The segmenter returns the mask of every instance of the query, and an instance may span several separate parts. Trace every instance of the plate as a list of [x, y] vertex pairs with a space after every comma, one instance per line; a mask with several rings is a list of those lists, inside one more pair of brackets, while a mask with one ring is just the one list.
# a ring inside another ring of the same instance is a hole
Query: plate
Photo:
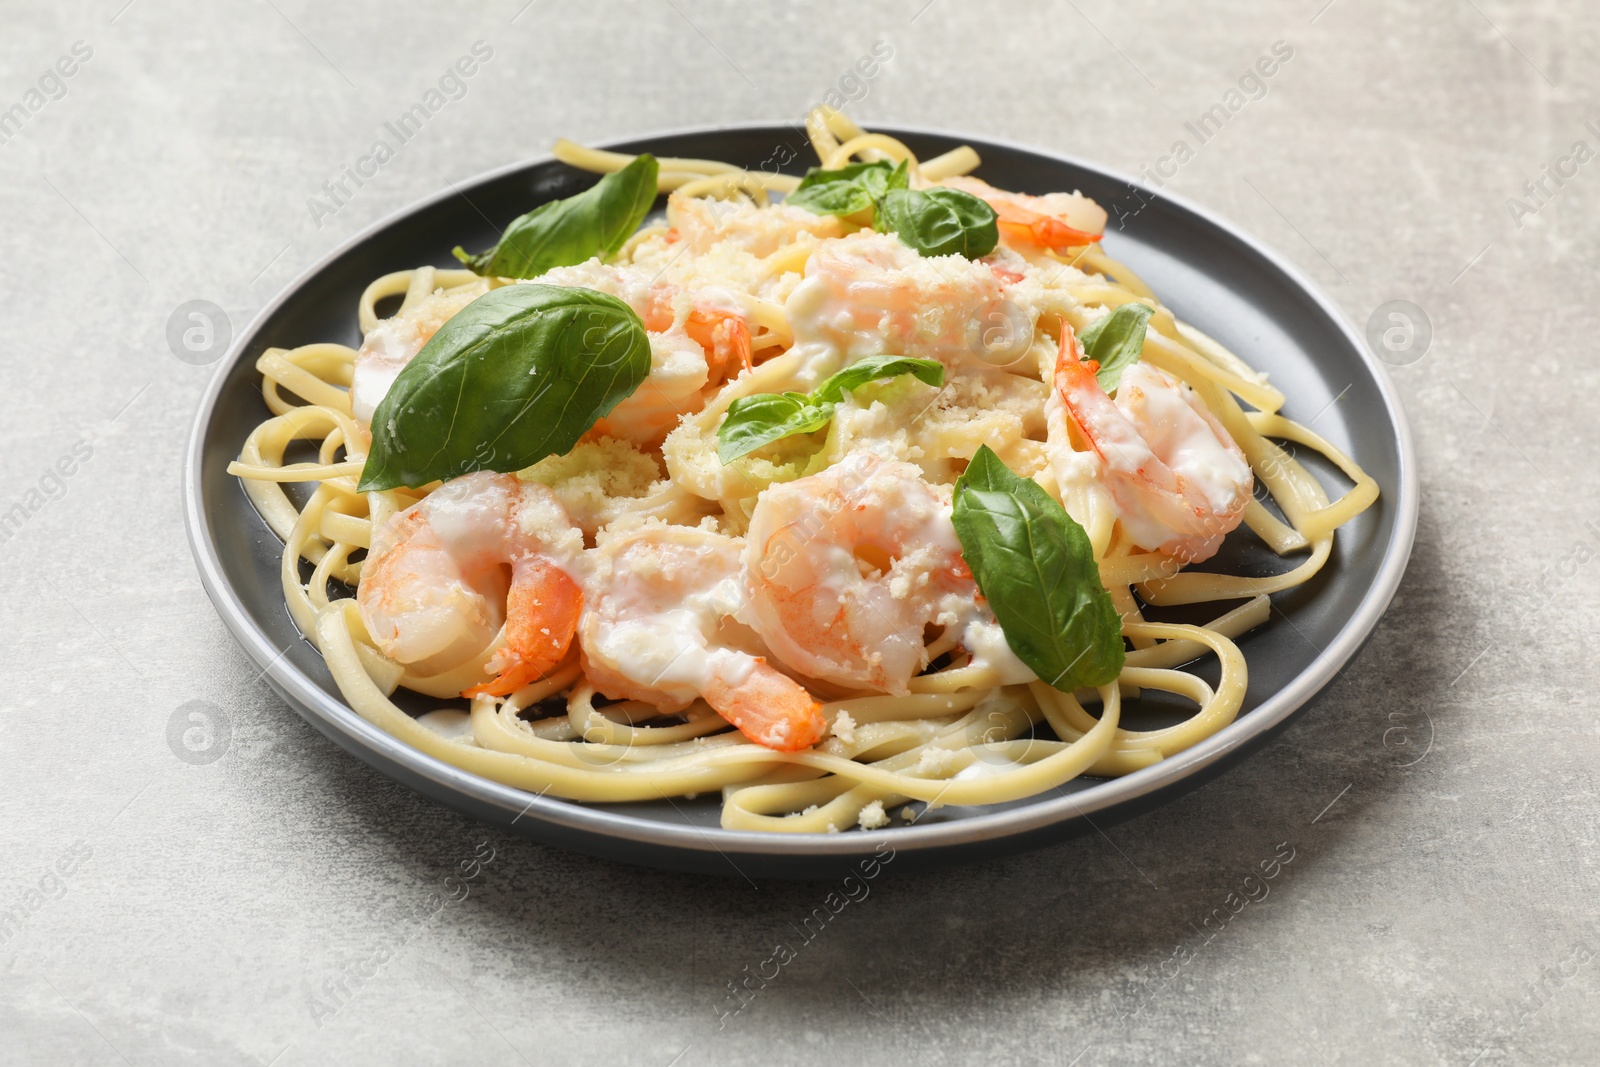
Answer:
[[[222, 618], [277, 692], [323, 734], [378, 771], [473, 817], [553, 845], [635, 864], [738, 877], [834, 878], [888, 844], [897, 871], [966, 862], [1042, 846], [1136, 814], [1197, 786], [1260, 744], [1327, 685], [1370, 635], [1399, 583], [1413, 543], [1418, 498], [1414, 453], [1403, 412], [1385, 370], [1329, 301], [1274, 253], [1208, 212], [1095, 165], [984, 139], [920, 130], [884, 129], [925, 159], [965, 143], [983, 156], [979, 175], [1004, 188], [1033, 193], [1078, 189], [1105, 205], [1143, 206], [1105, 237], [1106, 250], [1136, 270], [1178, 315], [1265, 370], [1290, 399], [1284, 410], [1354, 456], [1382, 487], [1378, 503], [1340, 530], [1329, 563], [1313, 582], [1274, 597], [1273, 619], [1240, 641], [1250, 667], [1249, 692], [1237, 720], [1207, 740], [1161, 763], [1116, 780], [1078, 779], [1050, 793], [1003, 805], [940, 809], [914, 823], [868, 832], [796, 835], [723, 830], [716, 796], [624, 805], [582, 804], [524, 792], [440, 763], [364, 721], [345, 704], [319, 653], [298, 633], [286, 612], [278, 581], [281, 545], [225, 469], [252, 428], [267, 415], [253, 363], [264, 349], [323, 341], [360, 344], [355, 308], [365, 285], [386, 272], [428, 264], [453, 266], [451, 247], [490, 247], [501, 225], [546, 200], [574, 194], [594, 179], [550, 158], [514, 165], [455, 186], [383, 220], [313, 266], [264, 309], [233, 347], [201, 402], [187, 456], [184, 514], [202, 581]], [[720, 159], [750, 167], [801, 173], [810, 154], [802, 131], [793, 126], [765, 125], [663, 133], [609, 146], [616, 151]]]

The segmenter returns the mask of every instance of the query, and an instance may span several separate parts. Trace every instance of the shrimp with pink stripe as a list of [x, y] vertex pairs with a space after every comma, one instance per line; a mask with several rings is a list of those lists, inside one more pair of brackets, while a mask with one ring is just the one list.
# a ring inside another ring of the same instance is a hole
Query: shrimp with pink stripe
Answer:
[[819, 704], [801, 684], [768, 663], [753, 633], [735, 620], [745, 602], [740, 540], [696, 527], [647, 524], [604, 538], [593, 552], [590, 601], [581, 621], [579, 636], [584, 671], [597, 690], [608, 697], [641, 700], [667, 713], [681, 711], [700, 698], [752, 741], [775, 750], [794, 751], [816, 744], [828, 729]]
[[504, 644], [485, 664], [490, 676], [463, 691], [463, 695], [506, 695], [552, 671], [568, 654], [584, 598], [574, 576], [583, 539], [549, 489], [502, 473], [476, 472], [447, 482], [376, 529], [357, 593], [358, 609], [369, 633], [383, 654], [423, 675], [436, 674], [459, 666], [485, 651], [502, 634]]
[[1069, 465], [1077, 454], [1066, 441], [1068, 421], [1081, 436], [1128, 536], [1138, 547], [1171, 555], [1192, 564], [1215, 555], [1226, 534], [1238, 526], [1253, 491], [1253, 473], [1240, 448], [1189, 386], [1157, 368], [1136, 361], [1124, 369], [1113, 400], [1097, 380], [1098, 364], [1082, 358], [1074, 332], [1063, 320], [1059, 352], [1054, 369], [1054, 389], [1045, 409], [1061, 465]]

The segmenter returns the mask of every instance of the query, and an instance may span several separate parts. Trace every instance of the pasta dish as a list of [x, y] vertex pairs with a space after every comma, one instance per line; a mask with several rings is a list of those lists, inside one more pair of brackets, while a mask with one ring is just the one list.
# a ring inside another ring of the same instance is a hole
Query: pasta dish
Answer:
[[[1308, 581], [1328, 560], [1337, 529], [1377, 500], [1377, 483], [1328, 441], [1279, 413], [1286, 398], [1244, 360], [1180, 319], [1101, 243], [1107, 212], [1077, 191], [1014, 193], [983, 182], [971, 147], [919, 161], [902, 143], [822, 108], [807, 127], [819, 160], [802, 179], [705, 160], [619, 155], [558, 141], [557, 158], [603, 177], [580, 194], [534, 207], [485, 251], [455, 250], [461, 269], [421, 266], [372, 280], [356, 307], [363, 342], [268, 349], [257, 360], [269, 412], [229, 469], [280, 539], [286, 607], [356, 713], [407, 743], [456, 767], [538, 794], [596, 803], [720, 794], [724, 827], [791, 832], [873, 829], [947, 805], [987, 805], [1037, 795], [1079, 776], [1123, 776], [1194, 746], [1236, 718], [1249, 673], [1237, 638], [1268, 620], [1271, 595]], [[1231, 538], [1254, 538], [1285, 561], [1272, 575], [1219, 573], [1215, 554]], [[1123, 727], [1124, 704], [1145, 692], [1194, 706], [1181, 722], [1149, 730]], [[1319, 452], [1351, 482], [1338, 498], [1298, 459]]]

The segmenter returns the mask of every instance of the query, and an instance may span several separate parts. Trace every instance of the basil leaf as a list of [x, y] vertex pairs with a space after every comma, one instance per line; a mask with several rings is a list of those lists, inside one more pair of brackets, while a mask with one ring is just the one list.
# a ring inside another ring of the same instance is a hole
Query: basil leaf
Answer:
[[981, 445], [954, 488], [953, 520], [963, 553], [1013, 652], [1044, 681], [1062, 691], [1108, 684], [1119, 676], [1125, 655], [1119, 615], [1100, 579], [1087, 532], [1035, 482], [1012, 473], [989, 447]]
[[784, 202], [823, 215], [851, 215], [873, 208], [891, 189], [905, 189], [908, 184], [908, 169], [905, 161], [893, 167], [884, 160], [865, 163], [855, 163], [829, 170], [810, 168], [795, 190], [787, 196]]
[[992, 252], [998, 241], [997, 216], [992, 208], [980, 198], [956, 189], [935, 187], [921, 190], [890, 190], [879, 205], [877, 229], [898, 234], [903, 242], [925, 256], [960, 254], [972, 260]]
[[1079, 334], [1087, 357], [1100, 363], [1097, 378], [1102, 389], [1109, 394], [1115, 390], [1126, 367], [1140, 360], [1148, 322], [1154, 310], [1142, 303], [1132, 302], [1118, 307]]
[[943, 384], [944, 367], [938, 361], [905, 357], [880, 355], [864, 358], [829, 377], [811, 393], [756, 394], [733, 401], [718, 431], [718, 457], [724, 465], [769, 443], [794, 434], [814, 432], [827, 425], [844, 393], [872, 381], [912, 374], [924, 383], [937, 387]]
[[479, 275], [523, 279], [536, 278], [552, 268], [582, 263], [598, 255], [605, 259], [615, 255], [643, 221], [657, 196], [658, 163], [652, 155], [640, 154], [624, 168], [601, 178], [594, 186], [573, 196], [549, 202], [511, 222], [494, 248], [473, 256], [458, 246], [453, 252], [457, 259]]
[[833, 403], [813, 403], [807, 394], [791, 392], [782, 394], [757, 394], [737, 399], [730, 406], [723, 422], [718, 428], [718, 457], [724, 465], [769, 443], [794, 434], [813, 432], [828, 424], [834, 411]]
[[939, 361], [900, 356], [878, 355], [861, 359], [826, 379], [811, 395], [818, 401], [836, 402], [842, 399], [844, 393], [872, 381], [890, 378], [909, 373], [930, 386], [939, 387], [943, 385], [944, 367]]
[[909, 185], [908, 160], [901, 160], [887, 176], [880, 190], [872, 180], [867, 183], [874, 193], [875, 199], [880, 200], [890, 191], [897, 189], [905, 190]]
[[520, 283], [496, 289], [480, 297], [449, 319], [403, 370], [376, 409], [372, 423], [373, 442], [357, 489], [364, 491], [417, 486], [479, 470], [514, 472], [550, 455], [567, 453], [592, 425], [638, 388], [651, 368], [650, 344], [641, 320], [629, 306], [614, 297], [586, 289]]

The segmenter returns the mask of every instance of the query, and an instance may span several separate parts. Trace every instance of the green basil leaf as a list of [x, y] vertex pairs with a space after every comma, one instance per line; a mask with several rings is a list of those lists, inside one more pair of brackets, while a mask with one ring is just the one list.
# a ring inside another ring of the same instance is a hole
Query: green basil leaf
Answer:
[[890, 378], [909, 373], [930, 386], [939, 387], [943, 385], [944, 367], [939, 361], [899, 356], [880, 355], [863, 358], [826, 379], [811, 395], [818, 401], [836, 402], [842, 399], [844, 393], [872, 381]]
[[898, 189], [903, 190], [909, 188], [908, 160], [903, 160], [886, 174], [880, 169], [863, 178], [863, 182], [872, 194], [875, 202], [881, 201], [888, 192]]
[[373, 441], [358, 488], [364, 491], [417, 486], [479, 470], [518, 471], [550, 455], [567, 453], [587, 430], [642, 384], [651, 367], [649, 339], [637, 314], [621, 300], [589, 289], [519, 283], [496, 289], [472, 302], [445, 323], [401, 373], [377, 407], [372, 420]]
[[963, 553], [1013, 652], [1044, 681], [1062, 691], [1109, 684], [1119, 676], [1125, 657], [1119, 614], [1101, 581], [1087, 533], [1035, 482], [1012, 473], [987, 445], [980, 447], [954, 488], [953, 520]]
[[615, 255], [643, 222], [657, 196], [658, 163], [652, 155], [640, 154], [624, 168], [601, 178], [594, 186], [573, 196], [549, 202], [511, 222], [494, 248], [474, 256], [457, 247], [452, 254], [470, 269], [482, 276], [534, 279], [552, 268], [582, 263], [598, 255], [605, 259]]
[[814, 432], [827, 425], [844, 393], [872, 381], [912, 374], [925, 383], [937, 387], [943, 384], [944, 367], [935, 360], [880, 355], [864, 358], [831, 376], [811, 393], [756, 394], [734, 400], [718, 430], [718, 457], [724, 465], [760, 447], [793, 434]]
[[891, 189], [905, 189], [908, 184], [907, 164], [904, 160], [897, 166], [892, 166], [884, 160], [865, 163], [855, 163], [835, 169], [810, 168], [795, 190], [786, 197], [785, 203], [801, 207], [821, 215], [851, 215], [873, 208]]
[[1138, 361], [1141, 355], [1148, 322], [1154, 311], [1149, 306], [1134, 301], [1118, 307], [1079, 334], [1087, 357], [1100, 363], [1097, 378], [1102, 389], [1109, 394], [1115, 390], [1126, 367]]
[[789, 392], [782, 394], [757, 394], [737, 399], [732, 403], [718, 431], [718, 458], [725, 465], [765, 445], [794, 434], [813, 432], [827, 425], [833, 414], [834, 404], [814, 404], [806, 394]]
[[936, 187], [922, 190], [890, 190], [879, 204], [877, 229], [898, 234], [902, 241], [924, 256], [961, 255], [973, 260], [991, 252], [998, 242], [997, 216], [992, 208], [980, 198], [956, 189]]

